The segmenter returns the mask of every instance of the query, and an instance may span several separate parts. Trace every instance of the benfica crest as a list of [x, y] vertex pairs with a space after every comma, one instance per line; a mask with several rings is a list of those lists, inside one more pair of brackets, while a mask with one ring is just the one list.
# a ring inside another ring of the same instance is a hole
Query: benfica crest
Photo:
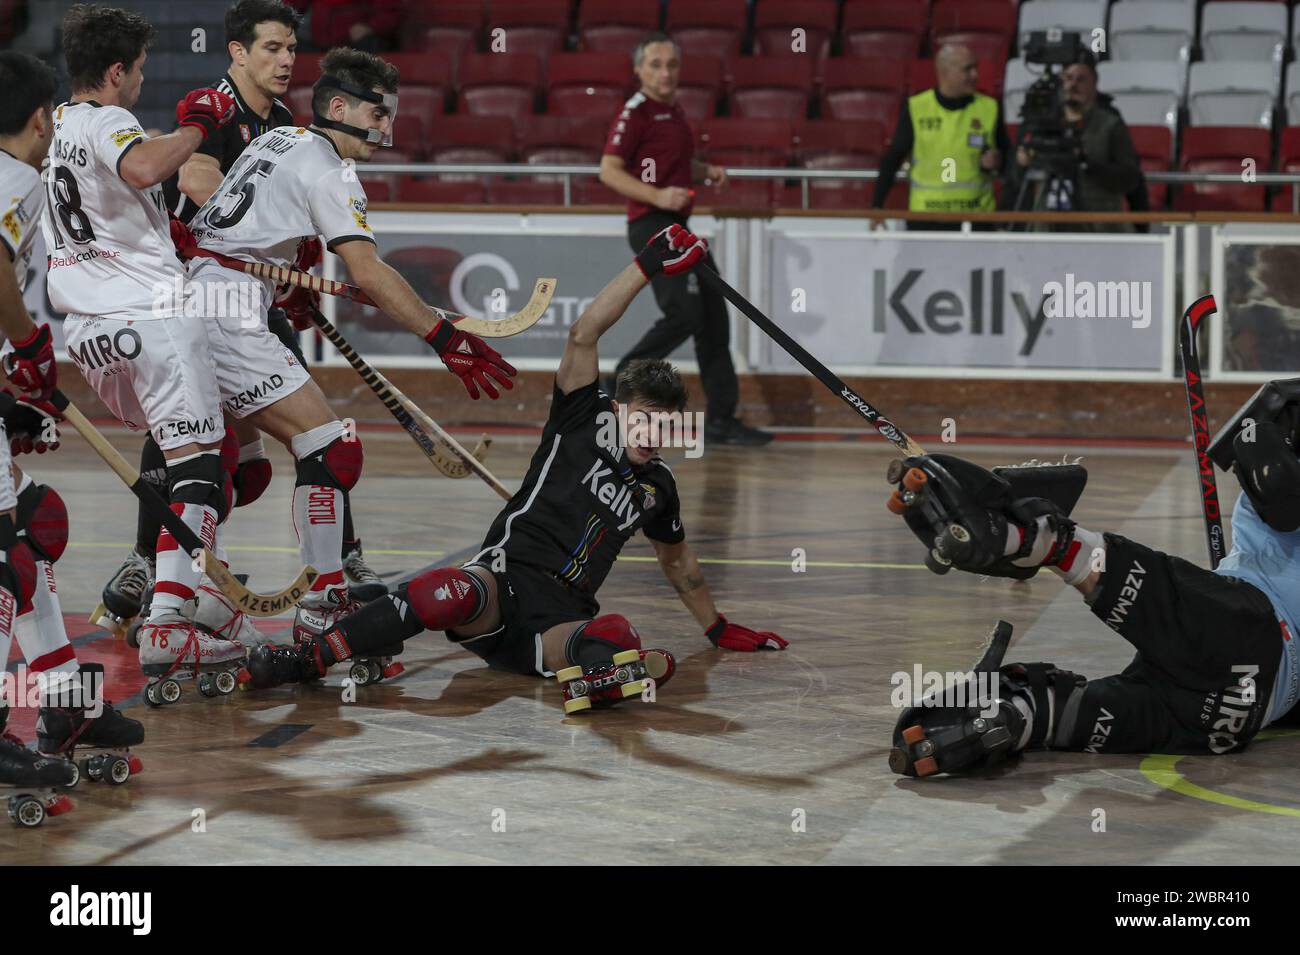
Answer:
[[251, 134], [249, 126], [241, 123], [239, 128], [242, 139], [247, 144], [251, 142]]

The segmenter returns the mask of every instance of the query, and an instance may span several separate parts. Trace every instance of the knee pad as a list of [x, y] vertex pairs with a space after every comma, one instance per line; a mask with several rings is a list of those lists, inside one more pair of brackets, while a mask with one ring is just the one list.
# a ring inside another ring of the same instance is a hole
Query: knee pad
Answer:
[[190, 457], [182, 461], [168, 466], [169, 498], [171, 502], [202, 505], [212, 508], [217, 514], [218, 522], [223, 521], [227, 513], [227, 498], [224, 490], [225, 476], [221, 455], [214, 453], [205, 452]]
[[35, 592], [38, 570], [33, 554], [24, 541], [18, 540], [5, 549], [6, 558], [0, 565], [0, 586], [14, 595], [16, 616], [29, 612], [32, 608], [31, 600]]
[[478, 617], [486, 605], [487, 593], [485, 585], [474, 575], [459, 568], [438, 568], [419, 575], [398, 591], [403, 592], [424, 629], [444, 631], [469, 622]]
[[350, 441], [341, 435], [322, 449], [308, 454], [296, 460], [296, 487], [315, 485], [333, 487], [345, 491], [351, 490], [359, 479], [363, 464], [363, 452], [360, 440], [354, 434]]
[[252, 503], [258, 499], [269, 485], [272, 475], [272, 464], [267, 458], [254, 458], [238, 465], [233, 478], [235, 496], [234, 507], [241, 507]]
[[613, 613], [595, 618], [578, 627], [569, 637], [565, 645], [565, 655], [571, 664], [589, 667], [609, 664], [614, 654], [627, 650], [641, 650], [640, 635], [625, 617]]
[[34, 555], [52, 564], [58, 561], [66, 548], [69, 530], [68, 512], [63, 500], [55, 490], [45, 485], [32, 483], [18, 495], [16, 530], [20, 539], [24, 539]]

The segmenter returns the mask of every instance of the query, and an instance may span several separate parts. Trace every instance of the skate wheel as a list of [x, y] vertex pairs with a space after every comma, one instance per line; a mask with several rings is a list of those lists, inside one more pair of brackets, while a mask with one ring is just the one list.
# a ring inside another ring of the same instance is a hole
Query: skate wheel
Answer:
[[910, 775], [909, 770], [911, 766], [909, 757], [903, 749], [896, 747], [890, 750], [888, 761], [889, 767], [892, 772], [901, 775]]
[[146, 686], [144, 696], [146, 703], [152, 707], [157, 707], [162, 705], [162, 701], [158, 689], [158, 683], [151, 683]]
[[127, 759], [116, 757], [110, 762], [107, 773], [103, 777], [105, 781], [114, 786], [121, 785], [127, 781], [131, 775], [131, 766]]
[[349, 673], [349, 677], [355, 685], [362, 686], [367, 685], [370, 681], [370, 669], [366, 662], [360, 661], [353, 664], [350, 668]]
[[167, 679], [160, 684], [159, 695], [162, 702], [168, 704], [176, 703], [181, 698], [181, 687], [178, 681], [171, 679]]
[[128, 627], [125, 633], [125, 641], [130, 648], [139, 649], [139, 642], [138, 633], [141, 626], [141, 621], [137, 619]]
[[926, 554], [924, 562], [926, 568], [936, 574], [941, 575], [947, 574], [951, 569], [951, 562], [944, 558], [933, 548], [931, 551]]
[[906, 512], [907, 506], [903, 499], [901, 491], [894, 490], [891, 494], [887, 501], [887, 508], [890, 512], [901, 516]]
[[234, 692], [237, 685], [237, 678], [234, 672], [228, 671], [221, 671], [215, 676], [214, 683], [216, 691], [221, 695], [228, 695]]
[[887, 470], [887, 482], [890, 484], [898, 484], [902, 479], [904, 473], [905, 467], [904, 461], [900, 459], [894, 459], [889, 462]]
[[625, 650], [613, 655], [612, 662], [616, 666], [625, 664], [639, 662], [641, 653], [637, 650]]
[[83, 777], [92, 781], [99, 781], [102, 775], [102, 768], [96, 758], [85, 758], [75, 765], [79, 772], [79, 778]]
[[80, 781], [83, 775], [82, 768], [74, 761], [68, 761], [72, 771], [72, 777], [71, 781], [65, 784], [65, 788], [75, 788]]
[[925, 757], [916, 761], [914, 766], [917, 777], [923, 777], [937, 773], [939, 770], [936, 760], [932, 757]]
[[571, 681], [583, 677], [583, 670], [581, 666], [572, 666], [562, 669], [556, 673], [555, 677], [560, 683]]
[[199, 691], [203, 696], [211, 698], [217, 696], [217, 690], [214, 679], [210, 674], [205, 673], [200, 676], [198, 683], [198, 687]]
[[566, 714], [570, 714], [590, 709], [592, 706], [592, 701], [586, 696], [564, 700], [564, 710]]
[[669, 657], [664, 651], [649, 651], [643, 660], [648, 676], [657, 681], [669, 671], [670, 667]]
[[963, 561], [969, 557], [972, 549], [970, 533], [960, 524], [950, 524], [940, 535], [936, 543], [937, 549], [952, 560]]
[[634, 696], [640, 696], [644, 691], [645, 685], [643, 680], [636, 680], [623, 684], [621, 688], [621, 694], [624, 699]]
[[902, 738], [904, 742], [909, 745], [913, 745], [919, 742], [925, 738], [925, 731], [923, 727], [918, 724], [909, 727], [902, 732]]
[[928, 475], [921, 468], [912, 467], [903, 476], [903, 484], [905, 489], [914, 492], [921, 491], [928, 482]]
[[133, 755], [128, 757], [129, 768], [132, 775], [138, 774], [143, 771], [143, 765], [142, 760], [138, 757]]
[[19, 825], [30, 829], [43, 824], [47, 811], [41, 801], [29, 795], [13, 796], [8, 800], [8, 813], [11, 819]]
[[383, 678], [383, 671], [382, 667], [378, 661], [371, 660], [367, 662], [368, 677], [367, 684], [374, 684], [380, 682]]
[[382, 677], [386, 679], [392, 679], [403, 673], [405, 669], [401, 662], [394, 661], [382, 669]]

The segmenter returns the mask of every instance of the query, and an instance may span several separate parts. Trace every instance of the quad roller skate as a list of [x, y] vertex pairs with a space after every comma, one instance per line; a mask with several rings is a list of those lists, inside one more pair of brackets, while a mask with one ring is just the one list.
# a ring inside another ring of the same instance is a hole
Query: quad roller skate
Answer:
[[902, 516], [915, 515], [927, 524], [939, 524], [933, 546], [924, 559], [925, 566], [934, 573], [942, 575], [950, 571], [954, 561], [961, 562], [968, 558], [971, 552], [971, 534], [961, 523], [946, 523], [942, 517], [947, 512], [932, 499], [930, 476], [921, 467], [909, 467], [901, 460], [893, 460], [888, 467], [887, 480], [892, 484], [901, 484], [901, 488], [895, 489], [886, 503], [892, 513]]
[[366, 562], [360, 541], [356, 541], [356, 546], [350, 549], [343, 562], [344, 578], [351, 596], [361, 603], [368, 603], [386, 596], [389, 592], [388, 587]]
[[[129, 748], [145, 741], [142, 724], [123, 715], [102, 697], [103, 669], [102, 664], [86, 663], [80, 667], [80, 681], [74, 684], [78, 691], [74, 698], [73, 687], [66, 686], [51, 690], [47, 705], [42, 707], [37, 721], [37, 747], [42, 755], [66, 759], [72, 764], [75, 776], [69, 786], [75, 786], [82, 778], [117, 785], [125, 783], [130, 777], [143, 771], [143, 762]], [[78, 750], [91, 752], [78, 759]]]
[[182, 695], [181, 681], [193, 679], [204, 697], [227, 696], [248, 679], [248, 672], [244, 665], [246, 652], [242, 643], [221, 638], [208, 633], [180, 614], [169, 614], [159, 619], [147, 622], [139, 630], [141, 670], [150, 679], [145, 688], [144, 697], [148, 705], [159, 706], [176, 703]]
[[[5, 733], [0, 736], [0, 786], [19, 790], [6, 799], [7, 812], [12, 821], [25, 828], [32, 828], [42, 825], [47, 816], [56, 816], [72, 811], [76, 806], [67, 795], [57, 792], [55, 788], [75, 785], [77, 768], [67, 760], [42, 756], [27, 749], [12, 735]], [[0, 708], [0, 731], [7, 716], [6, 708]]]
[[401, 652], [402, 648], [399, 643], [396, 647], [386, 648], [387, 652], [382, 655], [354, 658], [350, 661], [349, 677], [355, 685], [364, 686], [381, 682], [386, 679], [393, 679], [405, 671], [404, 665], [396, 658]]
[[668, 651], [659, 649], [641, 650], [630, 649], [614, 654], [610, 664], [592, 667], [572, 666], [558, 671], [555, 676], [563, 689], [565, 714], [570, 714], [597, 707], [609, 707], [627, 698], [643, 695], [648, 678], [660, 687], [670, 679], [675, 669], [675, 660]]
[[266, 689], [292, 683], [309, 683], [322, 679], [327, 668], [321, 658], [319, 644], [315, 638], [309, 636], [290, 646], [265, 644], [255, 648], [250, 652], [247, 665], [250, 678], [247, 685], [255, 689]]
[[155, 573], [154, 561], [141, 555], [134, 548], [111, 580], [105, 585], [100, 602], [90, 616], [89, 622], [109, 630], [119, 639], [124, 638], [132, 629], [133, 622], [145, 612], [152, 590]]

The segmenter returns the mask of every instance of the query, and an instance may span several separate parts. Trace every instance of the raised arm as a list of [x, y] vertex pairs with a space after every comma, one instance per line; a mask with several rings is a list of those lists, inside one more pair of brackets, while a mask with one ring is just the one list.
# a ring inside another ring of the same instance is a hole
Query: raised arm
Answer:
[[126, 146], [126, 150], [118, 155], [117, 170], [122, 179], [135, 189], [145, 189], [165, 180], [175, 173], [190, 159], [206, 137], [230, 121], [236, 112], [233, 97], [214, 89], [193, 90], [177, 104], [176, 112], [179, 128], [175, 132], [151, 139], [144, 138], [143, 133]]

